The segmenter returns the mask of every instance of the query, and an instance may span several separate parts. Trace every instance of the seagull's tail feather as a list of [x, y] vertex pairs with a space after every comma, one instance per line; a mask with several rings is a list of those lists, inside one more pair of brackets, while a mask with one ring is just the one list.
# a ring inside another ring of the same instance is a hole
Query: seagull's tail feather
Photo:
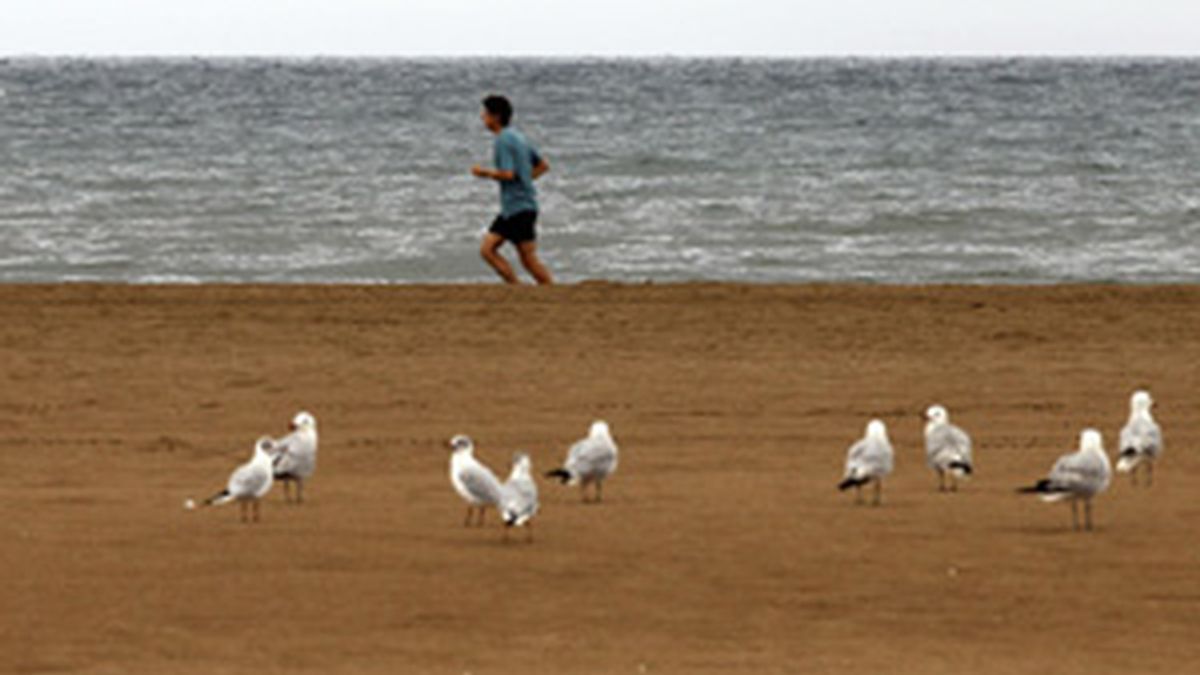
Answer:
[[962, 461], [953, 461], [948, 464], [948, 469], [953, 472], [956, 476], [961, 477], [973, 475], [973, 468], [970, 463]]
[[571, 474], [565, 468], [558, 468], [553, 470], [549, 471], [544, 474], [546, 478], [558, 478], [562, 484], [567, 484], [571, 479]]
[[863, 485], [869, 482], [870, 478], [856, 477], [851, 476], [846, 478], [839, 483], [838, 486], [839, 491], [844, 491], [852, 487], [855, 487]]
[[1141, 456], [1132, 448], [1127, 448], [1121, 454], [1116, 466], [1117, 471], [1123, 473], [1130, 473], [1141, 461]]
[[1042, 479], [1032, 486], [1021, 487], [1017, 489], [1017, 493], [1051, 495], [1058, 494], [1064, 492], [1062, 488], [1053, 484], [1050, 479]]
[[225, 504], [233, 499], [233, 497], [227, 488], [205, 500], [204, 504], [214, 506]]
[[531, 519], [532, 515], [529, 511], [523, 512], [517, 507], [506, 507], [501, 510], [502, 520], [507, 527], [522, 526]]

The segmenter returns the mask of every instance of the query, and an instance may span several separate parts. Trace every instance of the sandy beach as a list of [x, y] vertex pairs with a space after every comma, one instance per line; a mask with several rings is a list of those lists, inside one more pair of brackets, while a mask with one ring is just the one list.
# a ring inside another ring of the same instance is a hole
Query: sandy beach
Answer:
[[[586, 284], [561, 288], [284, 286], [0, 286], [0, 570], [0, 671], [20, 673], [719, 673], [1178, 673], [1200, 660], [1200, 458], [1200, 286], [918, 287]], [[601, 505], [581, 504], [577, 491], [544, 481], [535, 543], [503, 545], [494, 513], [485, 530], [462, 528], [463, 505], [448, 485], [446, 439], [459, 432], [474, 436], [480, 459], [505, 474], [513, 451], [529, 450], [538, 473], [553, 467], [594, 418], [609, 420], [623, 455]], [[1101, 428], [1110, 454], [1127, 415], [1129, 393], [1141, 386], [1154, 392], [1168, 447], [1152, 488], [1133, 488], [1123, 475], [1096, 501], [1097, 532], [1072, 533], [1068, 508], [1018, 496], [1013, 489], [1041, 477], [1087, 425]], [[181, 503], [217, 492], [263, 433], [282, 435], [291, 416], [303, 408], [320, 420], [320, 464], [301, 507], [269, 494], [260, 525], [240, 525], [236, 506], [185, 512]], [[940, 494], [924, 460], [919, 412], [938, 401], [976, 438], [977, 475], [958, 495]], [[881, 508], [859, 507], [836, 489], [846, 451], [872, 416], [888, 423], [898, 460]]]

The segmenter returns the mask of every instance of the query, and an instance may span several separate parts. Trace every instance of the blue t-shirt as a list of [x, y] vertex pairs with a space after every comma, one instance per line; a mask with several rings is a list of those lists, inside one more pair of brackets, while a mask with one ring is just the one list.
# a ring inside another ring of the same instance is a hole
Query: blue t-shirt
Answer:
[[494, 163], [498, 170], [514, 172], [515, 180], [500, 182], [501, 216], [506, 218], [524, 211], [537, 211], [538, 207], [532, 173], [533, 167], [539, 162], [538, 153], [521, 132], [511, 127], [506, 127], [494, 139]]

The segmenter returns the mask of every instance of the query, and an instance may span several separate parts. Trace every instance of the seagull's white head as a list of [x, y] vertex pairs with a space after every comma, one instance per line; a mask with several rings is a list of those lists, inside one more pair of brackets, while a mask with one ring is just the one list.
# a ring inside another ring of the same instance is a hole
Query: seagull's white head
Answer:
[[1103, 453], [1102, 435], [1098, 430], [1092, 429], [1086, 429], [1081, 433], [1080, 442], [1080, 446], [1081, 450], [1091, 452], [1098, 452]]
[[272, 452], [275, 450], [275, 444], [272, 438], [265, 436], [258, 438], [255, 447], [255, 457], [262, 456], [270, 457]]
[[887, 433], [886, 426], [882, 420], [874, 419], [869, 422], [866, 428], [866, 434], [868, 438], [883, 440], [887, 440]]
[[1153, 405], [1153, 401], [1149, 392], [1143, 390], [1139, 390], [1132, 395], [1130, 401], [1131, 411], [1135, 414], [1148, 413]]
[[469, 452], [473, 451], [473, 441], [466, 435], [459, 434], [450, 439], [448, 443], [448, 447], [455, 452], [465, 451]]
[[936, 424], [943, 424], [948, 422], [948, 412], [943, 406], [934, 404], [926, 410], [925, 415], [926, 421]]
[[294, 431], [302, 429], [316, 429], [316, 421], [314, 416], [304, 410], [295, 415], [290, 425], [290, 429]]
[[522, 451], [518, 451], [513, 455], [512, 470], [512, 475], [531, 475], [531, 459], [528, 453]]
[[589, 437], [594, 438], [607, 438], [612, 437], [608, 423], [602, 420], [597, 420], [592, 423], [589, 433]]

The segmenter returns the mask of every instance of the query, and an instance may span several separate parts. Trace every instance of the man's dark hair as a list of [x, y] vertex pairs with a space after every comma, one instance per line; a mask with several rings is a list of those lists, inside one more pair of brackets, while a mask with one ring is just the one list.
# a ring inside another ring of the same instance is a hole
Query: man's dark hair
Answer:
[[483, 99], [483, 107], [492, 115], [498, 119], [502, 126], [508, 126], [513, 116], [513, 108], [511, 103], [506, 97], [499, 95], [490, 95]]

